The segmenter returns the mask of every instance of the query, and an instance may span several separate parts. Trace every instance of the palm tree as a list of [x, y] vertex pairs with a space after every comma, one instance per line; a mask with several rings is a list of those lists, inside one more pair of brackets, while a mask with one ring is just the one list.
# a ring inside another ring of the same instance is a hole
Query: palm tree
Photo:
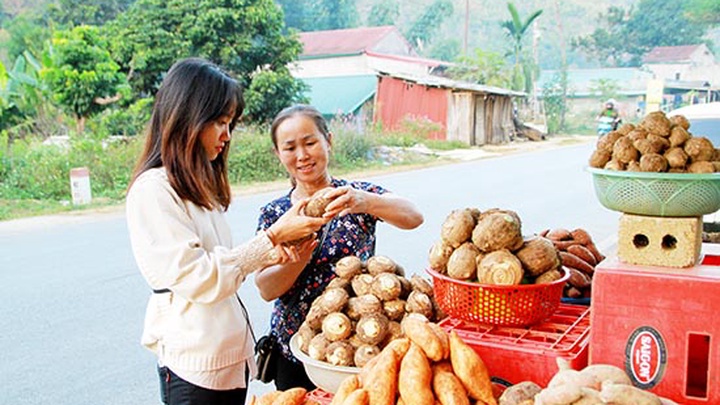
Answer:
[[513, 87], [517, 90], [524, 89], [524, 85], [522, 53], [522, 46], [524, 35], [535, 20], [542, 14], [543, 10], [534, 11], [523, 23], [516, 8], [513, 3], [509, 2], [508, 9], [513, 19], [504, 21], [500, 24], [506, 31], [505, 33], [512, 39], [513, 43], [514, 59], [515, 57], [513, 80]]

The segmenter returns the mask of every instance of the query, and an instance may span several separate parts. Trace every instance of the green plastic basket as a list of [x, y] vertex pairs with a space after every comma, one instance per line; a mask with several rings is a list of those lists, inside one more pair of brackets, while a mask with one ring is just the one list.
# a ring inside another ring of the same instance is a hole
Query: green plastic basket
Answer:
[[602, 205], [609, 209], [626, 213], [642, 215], [669, 217], [685, 217], [700, 216], [713, 213], [720, 209], [720, 173], [699, 174], [677, 173], [657, 173], [616, 171], [592, 168], [586, 169], [592, 173], [595, 191], [598, 198]]

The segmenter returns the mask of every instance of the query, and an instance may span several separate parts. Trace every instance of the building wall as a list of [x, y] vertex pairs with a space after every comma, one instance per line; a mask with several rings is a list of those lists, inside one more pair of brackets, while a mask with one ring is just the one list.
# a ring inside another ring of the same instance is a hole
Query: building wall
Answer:
[[433, 139], [446, 139], [448, 104], [448, 90], [425, 86], [390, 77], [384, 76], [379, 79], [376, 97], [375, 117], [373, 121], [381, 123], [384, 130], [394, 130], [399, 129], [405, 120], [428, 120], [440, 126], [442, 129], [429, 135]]
[[290, 67], [291, 73], [294, 77], [303, 78], [349, 76], [375, 74], [379, 72], [401, 74], [415, 76], [423, 76], [427, 75], [429, 69], [426, 65], [388, 58], [370, 56], [363, 54], [361, 55], [332, 57], [304, 60], [300, 60]]

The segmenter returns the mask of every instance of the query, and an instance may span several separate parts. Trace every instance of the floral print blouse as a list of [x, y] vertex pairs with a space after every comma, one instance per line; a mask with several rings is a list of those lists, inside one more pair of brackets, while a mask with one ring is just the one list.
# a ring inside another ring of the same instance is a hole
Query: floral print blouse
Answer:
[[[363, 261], [374, 255], [377, 217], [367, 214], [350, 214], [334, 218], [316, 233], [321, 243], [313, 254], [308, 265], [303, 270], [292, 287], [275, 301], [271, 318], [271, 332], [281, 344], [283, 355], [292, 361], [299, 363], [290, 352], [289, 341], [304, 320], [314, 299], [320, 295], [331, 280], [335, 277], [334, 264], [343, 257], [350, 255], [358, 256]], [[258, 223], [258, 231], [266, 229], [279, 219], [291, 206], [292, 189], [286, 195], [270, 202], [262, 208]], [[368, 182], [343, 180], [331, 178], [331, 187], [349, 186], [356, 189], [378, 194], [388, 192], [383, 187]]]

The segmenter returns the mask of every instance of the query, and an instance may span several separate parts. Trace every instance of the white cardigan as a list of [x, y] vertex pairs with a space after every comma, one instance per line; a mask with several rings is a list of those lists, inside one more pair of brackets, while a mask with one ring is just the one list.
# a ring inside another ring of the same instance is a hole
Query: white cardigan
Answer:
[[[268, 237], [262, 232], [247, 243], [233, 247], [230, 230], [222, 211], [206, 209], [181, 199], [169, 184], [166, 172], [162, 167], [147, 171], [139, 176], [129, 190], [126, 202], [127, 221], [133, 253], [142, 274], [152, 289], [171, 289], [171, 293], [151, 294], [146, 312], [142, 344], [158, 355], [159, 363], [168, 367], [189, 382], [212, 389], [226, 389], [244, 387], [245, 365], [254, 376], [256, 368], [253, 358], [253, 343], [248, 324], [235, 294], [246, 275], [273, 263], [271, 258], [276, 254]], [[224, 376], [243, 376], [242, 381], [228, 382], [211, 374], [216, 370]]]

